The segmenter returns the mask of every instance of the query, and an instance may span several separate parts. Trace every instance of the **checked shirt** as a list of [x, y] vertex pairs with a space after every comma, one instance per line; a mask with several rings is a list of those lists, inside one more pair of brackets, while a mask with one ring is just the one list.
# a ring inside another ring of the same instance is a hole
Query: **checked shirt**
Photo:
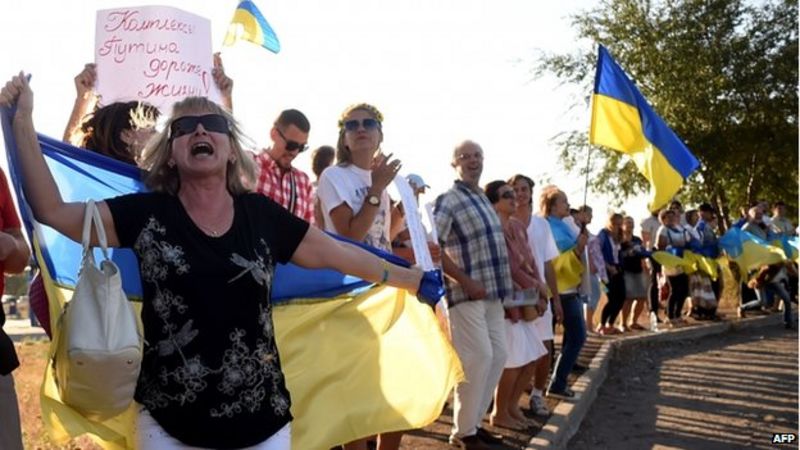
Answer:
[[[513, 296], [513, 287], [506, 245], [502, 226], [490, 202], [480, 189], [474, 189], [460, 181], [456, 181], [452, 188], [436, 199], [434, 213], [440, 244], [445, 253], [471, 278], [481, 283], [487, 291], [487, 299], [498, 301]], [[461, 286], [445, 276], [448, 303], [451, 306], [470, 300]]]
[[282, 206], [295, 216], [305, 220], [310, 223], [314, 224], [314, 190], [310, 179], [306, 173], [293, 167], [288, 171], [283, 171], [265, 151], [255, 156], [254, 160], [258, 168], [258, 177], [256, 191], [270, 198]]

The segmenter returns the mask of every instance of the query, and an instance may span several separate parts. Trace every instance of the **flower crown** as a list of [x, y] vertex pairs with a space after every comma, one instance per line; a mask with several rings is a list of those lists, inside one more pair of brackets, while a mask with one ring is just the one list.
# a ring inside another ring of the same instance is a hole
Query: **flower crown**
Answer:
[[357, 110], [363, 110], [367, 111], [372, 114], [379, 123], [383, 123], [383, 116], [381, 112], [375, 107], [367, 103], [358, 103], [350, 106], [346, 108], [340, 117], [338, 124], [339, 129], [343, 129], [344, 127], [345, 120], [350, 113]]

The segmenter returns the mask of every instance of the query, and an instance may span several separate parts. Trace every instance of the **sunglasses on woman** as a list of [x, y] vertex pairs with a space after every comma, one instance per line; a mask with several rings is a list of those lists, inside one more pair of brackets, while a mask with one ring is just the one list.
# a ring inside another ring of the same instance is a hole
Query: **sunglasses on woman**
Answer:
[[202, 124], [205, 131], [229, 134], [230, 128], [227, 119], [223, 116], [219, 114], [210, 114], [201, 116], [184, 116], [174, 120], [170, 126], [170, 139], [175, 139], [188, 134], [194, 133], [198, 124]]
[[299, 152], [303, 152], [308, 149], [308, 145], [305, 143], [300, 143], [292, 140], [288, 140], [280, 130], [277, 126], [275, 129], [281, 138], [285, 143], [285, 149], [290, 152], [299, 150]]
[[515, 199], [516, 197], [515, 193], [512, 191], [506, 191], [501, 194], [500, 193], [500, 198], [505, 199]]
[[370, 118], [366, 118], [361, 121], [354, 119], [349, 120], [344, 122], [344, 126], [345, 130], [350, 132], [357, 131], [361, 125], [365, 130], [370, 130], [377, 129], [380, 123], [376, 119]]

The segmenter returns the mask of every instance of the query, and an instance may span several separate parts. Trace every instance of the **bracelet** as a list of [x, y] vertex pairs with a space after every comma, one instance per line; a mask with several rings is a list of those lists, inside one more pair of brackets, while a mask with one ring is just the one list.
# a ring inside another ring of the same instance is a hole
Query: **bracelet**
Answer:
[[386, 260], [382, 259], [381, 260], [382, 265], [383, 269], [383, 272], [382, 279], [379, 284], [384, 284], [388, 281], [389, 275], [389, 264]]

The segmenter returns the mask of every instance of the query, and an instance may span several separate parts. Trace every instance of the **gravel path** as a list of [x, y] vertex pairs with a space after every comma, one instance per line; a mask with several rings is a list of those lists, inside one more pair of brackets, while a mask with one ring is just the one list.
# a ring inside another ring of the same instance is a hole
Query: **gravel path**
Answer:
[[798, 333], [778, 326], [727, 333], [698, 340], [635, 346], [619, 354], [612, 364], [611, 371], [577, 434], [568, 444], [569, 449], [728, 449], [775, 448], [771, 443], [773, 433], [798, 433]]

